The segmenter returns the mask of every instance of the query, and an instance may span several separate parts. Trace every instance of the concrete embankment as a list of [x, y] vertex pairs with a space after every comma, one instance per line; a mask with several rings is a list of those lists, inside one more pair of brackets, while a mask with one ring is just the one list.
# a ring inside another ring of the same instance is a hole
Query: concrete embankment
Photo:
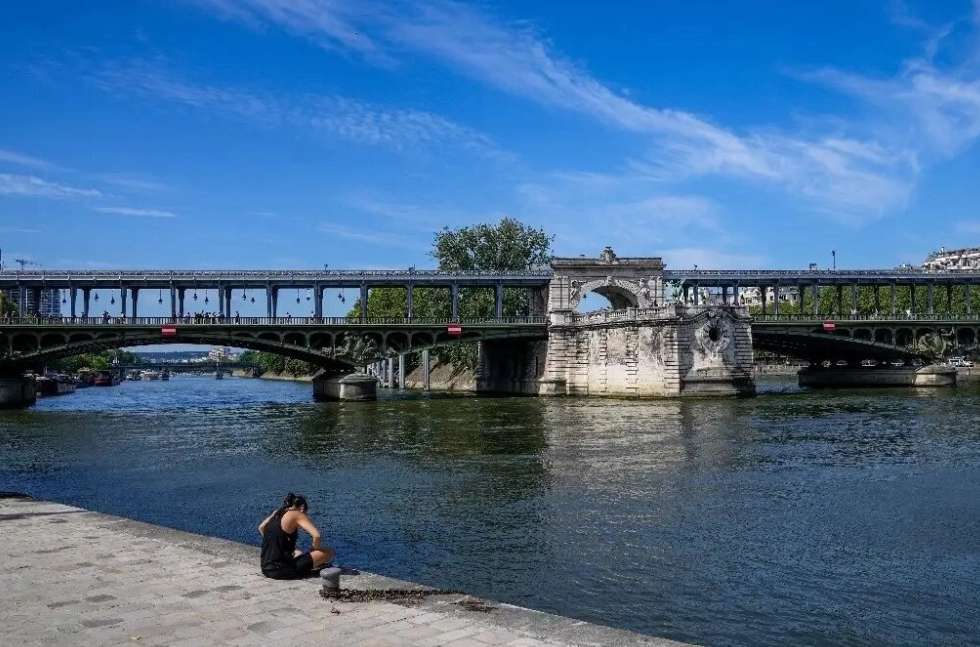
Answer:
[[[548, 645], [679, 645], [681, 644], [460, 594], [411, 595], [402, 599], [353, 602], [329, 601], [320, 598], [318, 580], [282, 581], [266, 579], [258, 572], [258, 549], [248, 545], [202, 536], [59, 504], [0, 495], [0, 564], [0, 621], [3, 645], [272, 645], [455, 645], [459, 646], [504, 645], [532, 647]], [[341, 576], [341, 588], [359, 591], [405, 590], [426, 591], [426, 587], [362, 572]]]
[[313, 382], [314, 375], [300, 375], [269, 373], [264, 373], [259, 376], [254, 376], [249, 372], [237, 369], [232, 372], [233, 377], [251, 378], [288, 381]]
[[[471, 392], [476, 390], [476, 381], [473, 371], [466, 369], [459, 369], [447, 363], [442, 363], [433, 359], [430, 371], [430, 389], [438, 391]], [[416, 368], [406, 376], [406, 387], [412, 389], [423, 389], [423, 373], [421, 368]]]

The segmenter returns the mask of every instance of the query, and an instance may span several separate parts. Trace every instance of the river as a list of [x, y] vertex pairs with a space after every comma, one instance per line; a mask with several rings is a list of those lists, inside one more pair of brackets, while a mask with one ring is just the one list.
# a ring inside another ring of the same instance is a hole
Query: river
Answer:
[[711, 645], [816, 644], [977, 644], [980, 611], [980, 388], [803, 392], [787, 381], [762, 382], [759, 396], [751, 399], [635, 401], [594, 399], [484, 398], [386, 394], [377, 403], [312, 403], [309, 383], [176, 376], [169, 382], [132, 382], [42, 400], [30, 410], [0, 412], [0, 488], [201, 533], [257, 544], [256, 525], [289, 490], [308, 495], [313, 516], [346, 565], [650, 634]]

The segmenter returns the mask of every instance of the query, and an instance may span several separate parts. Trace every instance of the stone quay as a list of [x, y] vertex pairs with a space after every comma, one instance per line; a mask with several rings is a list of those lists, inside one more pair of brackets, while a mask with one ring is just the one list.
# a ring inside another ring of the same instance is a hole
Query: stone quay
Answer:
[[[350, 602], [322, 599], [318, 578], [295, 581], [268, 580], [259, 573], [257, 547], [175, 530], [65, 505], [0, 493], [0, 625], [3, 645], [137, 645], [183, 647], [211, 645], [263, 646], [273, 644], [347, 646], [353, 645], [485, 647], [492, 644], [514, 647], [609, 645], [667, 647], [683, 644], [459, 594], [436, 594], [403, 599]], [[342, 588], [362, 592], [393, 590], [433, 591], [427, 587], [355, 570], [341, 578]]]

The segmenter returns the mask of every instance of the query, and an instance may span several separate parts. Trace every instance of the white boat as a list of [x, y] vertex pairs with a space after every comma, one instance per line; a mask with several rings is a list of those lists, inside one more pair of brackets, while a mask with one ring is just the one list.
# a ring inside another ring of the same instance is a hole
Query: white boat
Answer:
[[144, 379], [152, 381], [160, 379], [160, 373], [156, 371], [150, 370], [144, 370], [141, 374]]

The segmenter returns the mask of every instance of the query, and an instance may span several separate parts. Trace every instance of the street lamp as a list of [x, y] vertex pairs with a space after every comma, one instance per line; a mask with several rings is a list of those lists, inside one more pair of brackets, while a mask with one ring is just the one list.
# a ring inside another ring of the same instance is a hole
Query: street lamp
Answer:
[[832, 269], [836, 271], [836, 250], [832, 250]]

